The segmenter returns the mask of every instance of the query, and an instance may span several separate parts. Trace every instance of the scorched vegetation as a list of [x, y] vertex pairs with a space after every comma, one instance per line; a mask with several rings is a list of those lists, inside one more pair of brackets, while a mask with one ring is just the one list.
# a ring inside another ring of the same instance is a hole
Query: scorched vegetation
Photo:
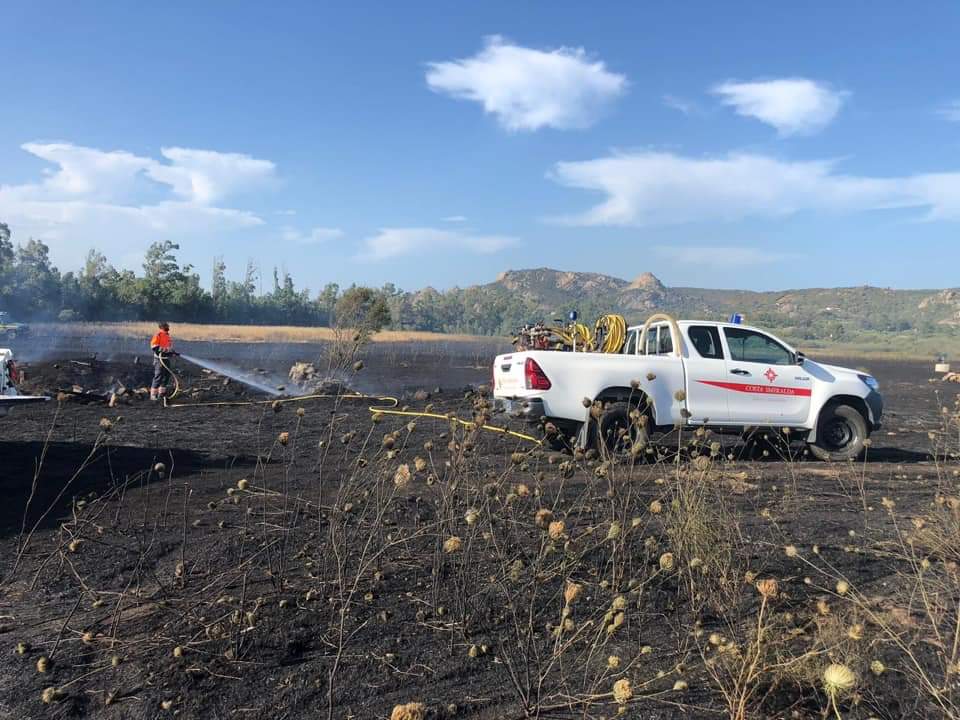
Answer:
[[[930, 450], [878, 466], [870, 460], [835, 465], [806, 462], [788, 435], [771, 432], [744, 450], [704, 431], [678, 431], [616, 459], [594, 451], [562, 454], [484, 428], [499, 423], [482, 388], [464, 395], [426, 398], [398, 408], [336, 396], [307, 403], [271, 402], [226, 410], [125, 408], [123, 414], [67, 401], [44, 417], [52, 438], [68, 417], [87, 452], [52, 492], [45, 485], [56, 443], [40, 448], [31, 487], [4, 530], [0, 612], [7, 653], [0, 669], [0, 707], [19, 717], [220, 717], [269, 712], [279, 718], [818, 717], [853, 718], [960, 717], [960, 476], [960, 408], [952, 398], [928, 430]], [[248, 451], [197, 463], [163, 449], [167, 443], [210, 443], [201, 420]], [[155, 451], [124, 456], [133, 440], [148, 448], [152, 436]], [[473, 425], [415, 415], [419, 412], [455, 416]]]

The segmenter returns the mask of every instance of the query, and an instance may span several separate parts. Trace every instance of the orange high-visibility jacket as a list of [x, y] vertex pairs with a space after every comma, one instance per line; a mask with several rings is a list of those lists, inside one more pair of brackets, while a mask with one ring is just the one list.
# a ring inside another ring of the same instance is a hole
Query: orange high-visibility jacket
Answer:
[[153, 337], [151, 340], [151, 350], [159, 348], [162, 351], [168, 351], [172, 349], [172, 341], [168, 332], [160, 329]]

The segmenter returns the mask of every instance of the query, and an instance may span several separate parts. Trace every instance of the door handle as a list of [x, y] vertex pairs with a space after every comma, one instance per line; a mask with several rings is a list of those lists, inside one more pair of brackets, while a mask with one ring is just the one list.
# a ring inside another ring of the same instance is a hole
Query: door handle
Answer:
[[730, 370], [731, 374], [734, 374], [742, 376], [750, 376], [751, 374], [749, 371], [741, 369], [732, 369], [734, 370]]

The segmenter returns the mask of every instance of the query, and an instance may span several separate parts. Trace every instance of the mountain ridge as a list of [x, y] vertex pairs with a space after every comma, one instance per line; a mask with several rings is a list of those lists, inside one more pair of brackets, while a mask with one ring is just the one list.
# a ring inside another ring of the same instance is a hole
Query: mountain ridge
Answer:
[[[780, 329], [802, 338], [844, 339], [867, 333], [903, 332], [910, 330], [926, 333], [960, 333], [960, 288], [899, 290], [865, 285], [835, 288], [798, 288], [764, 291], [666, 286], [652, 272], [641, 272], [631, 280], [594, 272], [570, 271], [543, 267], [503, 271], [491, 282], [439, 292], [431, 288], [404, 294], [395, 304], [395, 318], [403, 325], [420, 329], [441, 329], [507, 334], [523, 323], [565, 317], [570, 310], [575, 310], [588, 322], [603, 313], [614, 312], [624, 315], [630, 323], [640, 322], [653, 312], [662, 311], [690, 319], [721, 320], [736, 312], [744, 314], [749, 322]], [[439, 317], [447, 308], [459, 308], [457, 319]]]

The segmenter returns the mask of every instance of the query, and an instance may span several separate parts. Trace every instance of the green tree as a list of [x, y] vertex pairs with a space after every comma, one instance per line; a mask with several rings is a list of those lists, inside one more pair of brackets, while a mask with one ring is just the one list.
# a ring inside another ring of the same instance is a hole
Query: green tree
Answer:
[[174, 315], [180, 318], [196, 320], [207, 320], [212, 318], [212, 299], [200, 286], [200, 278], [191, 265], [180, 267], [174, 252], [179, 249], [179, 245], [170, 241], [152, 243], [146, 253], [144, 263], [144, 277], [142, 283], [145, 313], [155, 318], [163, 316]]
[[94, 248], [88, 252], [84, 266], [77, 280], [77, 294], [75, 298], [64, 297], [64, 306], [77, 311], [85, 319], [103, 319], [124, 311], [138, 317], [140, 308], [118, 305], [116, 291], [116, 280], [117, 272], [109, 263], [104, 255]]
[[292, 276], [288, 272], [283, 272], [282, 281], [275, 268], [274, 273], [274, 291], [265, 299], [268, 303], [269, 321], [287, 324], [311, 324], [319, 321], [319, 307], [309, 299], [309, 290], [296, 290]]
[[2, 305], [1, 309], [5, 308], [9, 303], [12, 295], [13, 287], [13, 270], [15, 254], [14, 248], [11, 239], [11, 232], [8, 225], [4, 223], [0, 223], [0, 302]]
[[335, 283], [327, 283], [318, 296], [317, 301], [325, 315], [325, 321], [328, 326], [334, 325], [334, 311], [339, 293], [339, 285]]
[[350, 286], [337, 301], [335, 307], [336, 327], [347, 328], [354, 330], [364, 336], [368, 336], [380, 330], [390, 322], [390, 312], [387, 301], [381, 293], [368, 287]]
[[168, 291], [168, 307], [167, 312], [179, 317], [200, 321], [208, 321], [214, 318], [212, 297], [201, 287], [199, 274], [196, 273], [191, 265], [185, 265], [173, 279]]
[[15, 252], [14, 269], [14, 292], [13, 303], [16, 312], [24, 316], [53, 317], [59, 312], [61, 297], [61, 279], [59, 271], [50, 262], [48, 246], [41, 241], [31, 239], [24, 245], [18, 246]]
[[213, 264], [211, 284], [211, 294], [213, 307], [216, 314], [219, 319], [223, 319], [227, 314], [228, 309], [227, 305], [228, 299], [228, 285], [225, 274], [226, 270], [226, 265], [221, 255], [214, 258]]
[[258, 321], [256, 314], [256, 292], [259, 273], [257, 266], [253, 260], [249, 259], [247, 263], [243, 281], [239, 282], [228, 282], [223, 319], [244, 323], [252, 323]]
[[172, 286], [179, 280], [180, 270], [174, 251], [179, 249], [179, 244], [167, 241], [152, 243], [146, 252], [143, 265], [144, 275], [142, 284], [144, 301], [144, 311], [155, 318], [167, 313], [170, 305], [171, 291]]

